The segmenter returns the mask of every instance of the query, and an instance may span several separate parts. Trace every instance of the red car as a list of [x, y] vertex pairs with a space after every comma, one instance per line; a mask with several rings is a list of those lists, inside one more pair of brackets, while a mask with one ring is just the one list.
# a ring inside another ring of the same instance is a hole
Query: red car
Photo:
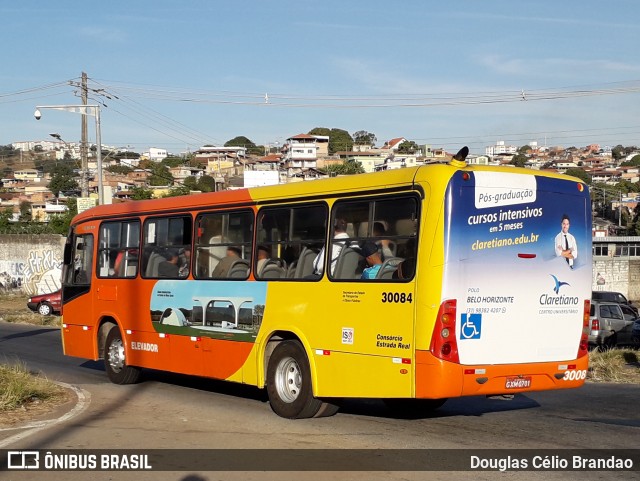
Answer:
[[55, 314], [59, 314], [61, 310], [61, 290], [59, 290], [54, 292], [45, 294], [36, 295], [29, 298], [26, 306], [33, 311], [39, 313], [44, 316]]

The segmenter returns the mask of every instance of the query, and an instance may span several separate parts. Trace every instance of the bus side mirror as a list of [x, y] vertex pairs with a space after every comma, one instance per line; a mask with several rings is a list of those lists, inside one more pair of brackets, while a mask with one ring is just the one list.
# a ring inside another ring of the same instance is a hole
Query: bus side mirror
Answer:
[[66, 265], [70, 265], [72, 262], [72, 251], [71, 244], [67, 242], [65, 245], [64, 249], [63, 258], [63, 264]]

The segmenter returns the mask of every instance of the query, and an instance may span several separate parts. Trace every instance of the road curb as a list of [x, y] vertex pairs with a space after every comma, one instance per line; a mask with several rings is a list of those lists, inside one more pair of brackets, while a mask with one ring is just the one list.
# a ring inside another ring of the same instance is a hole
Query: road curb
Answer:
[[6, 428], [0, 428], [0, 432], [20, 430], [24, 431], [8, 438], [0, 441], [0, 449], [3, 449], [12, 444], [40, 431], [50, 427], [64, 422], [76, 416], [86, 409], [90, 402], [90, 393], [80, 388], [63, 382], [53, 381], [56, 384], [64, 388], [72, 391], [76, 394], [77, 400], [73, 408], [61, 416], [56, 418], [33, 422], [23, 425]]

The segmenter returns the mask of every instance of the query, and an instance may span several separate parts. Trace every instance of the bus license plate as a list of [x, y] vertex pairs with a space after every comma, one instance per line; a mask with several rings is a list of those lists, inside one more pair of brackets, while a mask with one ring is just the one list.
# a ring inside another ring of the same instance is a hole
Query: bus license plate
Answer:
[[523, 377], [507, 377], [505, 387], [507, 389], [517, 389], [530, 388], [532, 380], [531, 376], [525, 376]]

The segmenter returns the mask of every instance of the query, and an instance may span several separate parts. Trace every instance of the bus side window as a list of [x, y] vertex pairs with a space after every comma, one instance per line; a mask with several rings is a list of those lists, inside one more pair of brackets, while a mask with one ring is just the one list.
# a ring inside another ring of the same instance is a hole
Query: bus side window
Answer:
[[249, 266], [252, 252], [253, 230], [254, 218], [253, 211], [245, 210], [241, 211], [206, 213], [199, 215], [196, 221], [195, 257], [194, 262], [195, 269], [194, 276], [200, 279], [247, 279], [249, 275]]
[[103, 222], [100, 228], [98, 256], [98, 276], [101, 277], [131, 278], [137, 276], [137, 270], [140, 239], [140, 222], [137, 220], [124, 220], [126, 221]]
[[[256, 279], [265, 280], [312, 279], [315, 259], [325, 243], [328, 212], [326, 205], [322, 204], [310, 204], [310, 205], [264, 208], [258, 213], [257, 232], [257, 242], [259, 250], [254, 257], [253, 269]], [[267, 259], [263, 257], [267, 252]]]
[[[192, 217], [188, 215], [180, 215], [178, 216], [148, 218], [145, 222], [143, 239], [142, 258], [140, 270], [143, 277], [148, 278], [166, 277], [171, 278], [187, 278], [191, 269], [191, 260], [190, 256], [192, 237]], [[165, 264], [161, 267], [164, 262], [172, 265]]]
[[[418, 209], [419, 204], [415, 196], [404, 194], [364, 199], [343, 200], [336, 202], [332, 214], [333, 223], [336, 227], [341, 222], [347, 222], [346, 234], [341, 234], [341, 244], [333, 251], [338, 253], [334, 268], [333, 263], [329, 278], [337, 280], [365, 279], [391, 282], [413, 278], [415, 272]], [[371, 245], [377, 246], [377, 255], [364, 258], [361, 250], [365, 244], [369, 246], [366, 251], [371, 252]], [[339, 230], [335, 227], [331, 235], [335, 237]]]

